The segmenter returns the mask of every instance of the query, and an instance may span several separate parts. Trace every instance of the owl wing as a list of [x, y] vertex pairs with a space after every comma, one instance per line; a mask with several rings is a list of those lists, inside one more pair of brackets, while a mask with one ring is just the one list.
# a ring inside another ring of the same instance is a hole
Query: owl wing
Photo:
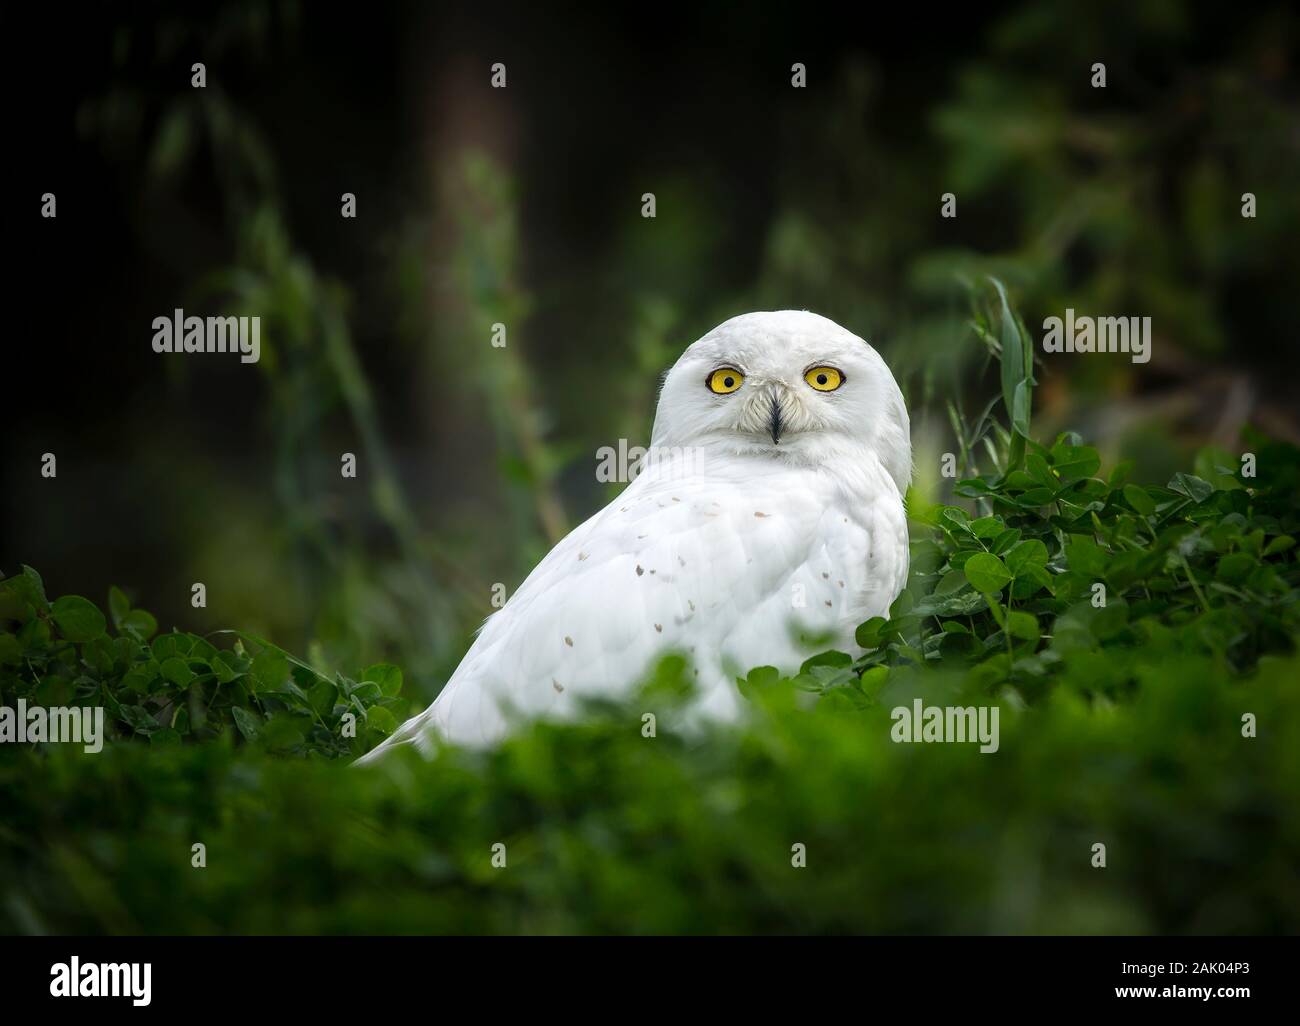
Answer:
[[[684, 478], [643, 473], [617, 499], [557, 543], [500, 611], [488, 618], [471, 649], [430, 709], [403, 726], [386, 744], [425, 743], [433, 733], [463, 744], [491, 743], [506, 733], [512, 717], [567, 716], [577, 712], [582, 697], [622, 698], [665, 653], [681, 652], [691, 661], [706, 704], [725, 715], [738, 701], [733, 675], [764, 663], [794, 670], [804, 656], [830, 642], [846, 648], [874, 593], [900, 588], [897, 543], [887, 546], [863, 519], [863, 509], [850, 510], [811, 472], [785, 471], [756, 476], [716, 467], [708, 473]], [[906, 532], [896, 491], [893, 498], [903, 536], [901, 572], [906, 573]], [[872, 574], [884, 583], [873, 589]], [[881, 519], [868, 508], [868, 520]]]

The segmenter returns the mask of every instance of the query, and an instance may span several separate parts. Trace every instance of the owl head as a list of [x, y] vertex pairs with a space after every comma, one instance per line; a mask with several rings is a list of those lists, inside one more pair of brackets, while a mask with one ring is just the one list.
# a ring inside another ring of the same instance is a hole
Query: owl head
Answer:
[[910, 481], [912, 463], [909, 418], [901, 392], [887, 365], [868, 343], [827, 318], [809, 312], [786, 311], [747, 313], [725, 321], [687, 348], [666, 376], [660, 394], [652, 437], [652, 448], [696, 447], [732, 456], [763, 458], [816, 467], [874, 457], [882, 464], [902, 494]]

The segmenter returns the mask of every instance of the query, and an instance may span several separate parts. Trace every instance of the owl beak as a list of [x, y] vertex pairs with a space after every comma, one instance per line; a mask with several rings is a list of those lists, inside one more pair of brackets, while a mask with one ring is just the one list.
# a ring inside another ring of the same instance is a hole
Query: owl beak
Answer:
[[773, 443], [779, 445], [783, 424], [779, 399], [776, 395], [772, 395], [770, 401], [770, 412], [768, 426]]

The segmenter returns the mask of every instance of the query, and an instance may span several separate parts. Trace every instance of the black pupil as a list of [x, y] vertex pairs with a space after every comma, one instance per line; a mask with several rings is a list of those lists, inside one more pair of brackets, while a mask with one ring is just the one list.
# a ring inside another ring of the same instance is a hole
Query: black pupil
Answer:
[[723, 385], [727, 388], [732, 388], [734, 380], [730, 375], [724, 378]]
[[826, 374], [819, 374], [817, 380], [819, 384], [826, 384], [828, 380]]

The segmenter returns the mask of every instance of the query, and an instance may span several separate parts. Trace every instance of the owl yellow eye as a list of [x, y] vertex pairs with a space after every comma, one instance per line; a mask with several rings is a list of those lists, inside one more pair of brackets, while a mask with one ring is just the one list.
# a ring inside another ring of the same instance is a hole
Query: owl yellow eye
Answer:
[[723, 367], [711, 373], [706, 382], [709, 389], [716, 394], [729, 394], [736, 391], [743, 384], [744, 376], [733, 368]]
[[828, 366], [819, 366], [809, 369], [805, 374], [805, 379], [814, 389], [824, 392], [829, 392], [837, 389], [844, 383], [844, 376], [839, 370]]

